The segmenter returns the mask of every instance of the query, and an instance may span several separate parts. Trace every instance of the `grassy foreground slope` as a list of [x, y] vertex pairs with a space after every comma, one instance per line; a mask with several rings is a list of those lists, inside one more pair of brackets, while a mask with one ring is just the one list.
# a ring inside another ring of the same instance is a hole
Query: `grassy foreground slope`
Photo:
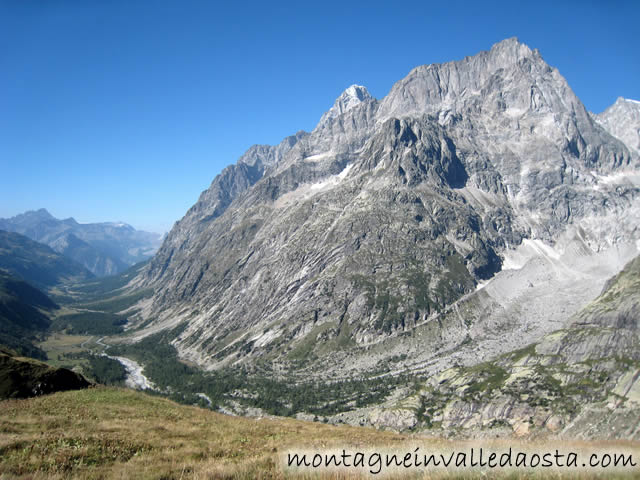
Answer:
[[[453, 449], [456, 445], [443, 440], [419, 438], [356, 427], [328, 425], [283, 418], [248, 418], [227, 416], [195, 407], [180, 405], [166, 399], [123, 389], [99, 387], [86, 390], [63, 392], [35, 398], [0, 402], [0, 478], [48, 479], [65, 478], [158, 478], [169, 479], [192, 478], [301, 478], [283, 470], [280, 461], [285, 452], [302, 450], [321, 451], [331, 448], [349, 448], [362, 450], [368, 448], [413, 450], [419, 444], [424, 452], [437, 447]], [[477, 473], [461, 475], [420, 476], [416, 478], [487, 478], [486, 474]], [[632, 478], [636, 470], [625, 475], [608, 473], [597, 478]], [[555, 474], [544, 473], [542, 477], [514, 476], [504, 478], [565, 478]], [[584, 473], [566, 478], [595, 478]], [[334, 475], [329, 478], [357, 478]], [[630, 445], [620, 443], [616, 448]]]
[[30, 399], [0, 402], [0, 478], [279, 478], [278, 451], [303, 445], [320, 448], [329, 444], [391, 444], [403, 442], [404, 436], [353, 427], [338, 427], [286, 419], [254, 419], [227, 416], [195, 407], [183, 406], [162, 398], [124, 389], [101, 387], [87, 390], [67, 392]]

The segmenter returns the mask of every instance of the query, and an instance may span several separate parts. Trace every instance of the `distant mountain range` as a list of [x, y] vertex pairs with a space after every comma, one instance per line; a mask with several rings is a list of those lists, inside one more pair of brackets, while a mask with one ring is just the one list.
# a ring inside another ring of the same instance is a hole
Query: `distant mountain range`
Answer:
[[62, 220], [53, 217], [45, 208], [35, 211], [31, 211], [6, 219], [0, 219], [0, 230], [19, 233], [39, 242], [47, 245], [57, 252], [75, 261], [97, 276], [113, 275], [122, 272], [132, 265], [150, 258], [161, 244], [161, 238], [159, 234], [137, 230], [128, 224], [111, 222], [99, 223], [78, 223], [73, 217]]

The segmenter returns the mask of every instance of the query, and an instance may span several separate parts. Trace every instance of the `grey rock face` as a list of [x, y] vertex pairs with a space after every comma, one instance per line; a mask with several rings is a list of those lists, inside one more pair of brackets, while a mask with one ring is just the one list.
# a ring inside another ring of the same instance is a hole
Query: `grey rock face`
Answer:
[[82, 240], [72, 233], [65, 233], [50, 241], [49, 245], [52, 249], [61, 254], [76, 261], [93, 273], [99, 275], [112, 275], [125, 270], [129, 265], [123, 261], [116, 257], [104, 254], [88, 243]]
[[[363, 87], [349, 86], [310, 134], [299, 134], [275, 147], [252, 147], [238, 163], [224, 170], [171, 232], [160, 251], [131, 286], [155, 288], [156, 293], [140, 319], [154, 319], [136, 338], [184, 322], [187, 327], [174, 342], [181, 356], [211, 369], [238, 362], [282, 372], [332, 376], [403, 367], [392, 359], [415, 349], [420, 359], [434, 358], [459, 345], [472, 331], [473, 320], [492, 318], [496, 301], [475, 300], [466, 314], [447, 315], [503, 267], [504, 256], [525, 239], [552, 245], [570, 227], [585, 250], [596, 252], [639, 237], [631, 212], [638, 212], [637, 162], [628, 148], [594, 121], [558, 71], [545, 63], [539, 53], [511, 38], [482, 53], [456, 62], [418, 67], [395, 85], [383, 100], [373, 99]], [[494, 355], [528, 339], [516, 324]]]
[[285, 138], [277, 147], [265, 145], [254, 145], [238, 160], [237, 164], [226, 167], [213, 181], [210, 187], [201, 194], [198, 200], [181, 220], [175, 224], [150, 264], [145, 274], [145, 281], [171, 277], [177, 265], [190, 262], [188, 255], [193, 254], [195, 244], [213, 221], [222, 215], [235, 198], [247, 190], [262, 178], [266, 171], [271, 169], [293, 148], [309, 134], [300, 130], [296, 135]]
[[161, 239], [158, 234], [136, 230], [128, 224], [111, 222], [87, 224], [80, 224], [72, 218], [61, 220], [57, 219], [44, 209], [30, 211], [8, 219], [0, 219], [0, 229], [22, 234], [38, 242], [48, 245], [56, 251], [80, 264], [97, 276], [113, 275], [122, 272], [132, 265], [149, 258], [159, 246]]
[[565, 328], [552, 332], [527, 347], [475, 366], [450, 368], [432, 377], [418, 393], [369, 415], [368, 422], [374, 426], [379, 417], [402, 417], [404, 422], [387, 422], [399, 429], [420, 426], [417, 418], [423, 418], [422, 427], [441, 429], [459, 428], [469, 436], [492, 435], [499, 427], [507, 427], [507, 433], [519, 435], [544, 435], [551, 434], [583, 438], [615, 439], [619, 438], [640, 439], [640, 349], [640, 257], [635, 258], [615, 277], [608, 281], [602, 294], [572, 318]]
[[612, 135], [623, 142], [629, 149], [637, 155], [640, 154], [640, 102], [619, 97], [614, 104], [601, 113], [593, 116], [597, 122]]
[[325, 125], [331, 121], [343, 115], [353, 108], [360, 106], [360, 104], [364, 102], [375, 101], [366, 88], [358, 85], [352, 85], [345, 90], [337, 99], [331, 109], [326, 112], [321, 118], [319, 124], [320, 126]]

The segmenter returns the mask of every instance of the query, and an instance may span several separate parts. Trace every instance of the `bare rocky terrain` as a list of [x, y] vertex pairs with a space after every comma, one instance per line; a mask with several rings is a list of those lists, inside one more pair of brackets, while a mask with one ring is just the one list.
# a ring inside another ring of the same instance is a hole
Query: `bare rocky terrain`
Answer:
[[447, 368], [431, 376], [415, 394], [389, 400], [383, 407], [360, 410], [335, 416], [332, 421], [391, 427], [399, 430], [422, 429], [441, 434], [456, 432], [469, 436], [494, 436], [499, 429], [519, 436], [552, 434], [571, 438], [640, 439], [640, 337], [638, 328], [640, 316], [640, 256], [625, 266], [623, 271], [609, 281], [601, 295], [572, 317], [567, 325], [546, 335], [524, 348], [472, 366]]

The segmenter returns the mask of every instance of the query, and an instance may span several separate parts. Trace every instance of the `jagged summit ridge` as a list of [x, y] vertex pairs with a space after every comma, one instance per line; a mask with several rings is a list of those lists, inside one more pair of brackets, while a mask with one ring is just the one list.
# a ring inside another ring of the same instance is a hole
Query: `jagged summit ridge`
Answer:
[[[527, 45], [519, 40], [518, 37], [510, 37], [494, 44], [488, 52], [489, 55], [500, 57], [506, 63], [511, 63], [516, 62], [523, 58], [535, 56], [536, 57], [540, 57], [539, 51], [536, 49], [532, 49]], [[484, 51], [479, 54], [482, 55]]]
[[[438, 64], [423, 65], [412, 70], [406, 77], [395, 84], [389, 94], [381, 103], [379, 115], [382, 119], [390, 117], [420, 113], [463, 112], [481, 109], [507, 109], [515, 115], [532, 110], [577, 110], [580, 102], [575, 98], [563, 77], [545, 62], [537, 50], [532, 50], [514, 37], [495, 44], [491, 49], [461, 60]], [[561, 99], [570, 102], [566, 106]]]

